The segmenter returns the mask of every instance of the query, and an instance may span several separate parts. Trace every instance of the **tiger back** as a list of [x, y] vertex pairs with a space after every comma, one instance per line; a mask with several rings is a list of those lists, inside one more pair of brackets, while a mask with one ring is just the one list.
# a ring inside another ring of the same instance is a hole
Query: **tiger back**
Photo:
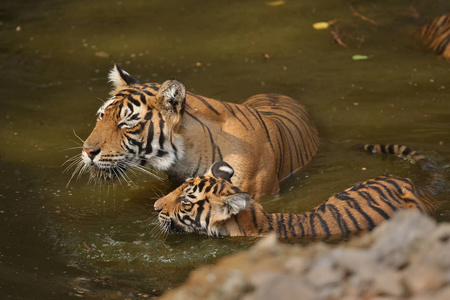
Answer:
[[215, 163], [207, 174], [187, 181], [171, 193], [155, 202], [155, 208], [159, 213], [160, 226], [163, 232], [175, 231], [204, 233], [213, 236], [259, 236], [273, 231], [280, 237], [286, 239], [300, 237], [323, 237], [341, 235], [372, 229], [382, 222], [390, 218], [400, 209], [415, 209], [431, 216], [435, 211], [433, 195], [437, 192], [437, 185], [442, 178], [441, 174], [426, 157], [407, 147], [395, 145], [365, 145], [364, 149], [371, 152], [397, 154], [407, 156], [418, 162], [424, 171], [430, 172], [430, 177], [425, 186], [417, 186], [411, 179], [390, 175], [383, 175], [366, 181], [334, 195], [310, 211], [300, 214], [276, 213], [267, 213], [260, 204], [253, 200], [250, 195], [242, 191], [231, 183], [233, 168], [225, 162]]
[[150, 167], [164, 172], [174, 179], [181, 181], [204, 174], [213, 162], [226, 160], [235, 167], [235, 185], [255, 196], [276, 193], [279, 189], [279, 182], [304, 166], [312, 159], [319, 145], [318, 134], [304, 107], [290, 97], [277, 94], [262, 94], [251, 97], [242, 104], [223, 102], [187, 92], [183, 84], [176, 80], [168, 80], [162, 84], [148, 83], [143, 85], [116, 65], [109, 75], [114, 87], [111, 98], [99, 109], [97, 123], [91, 134], [84, 142], [82, 154], [83, 163], [82, 170], [91, 170], [91, 177], [107, 179], [123, 176], [124, 171], [133, 168], [140, 170]]
[[421, 27], [418, 32], [418, 37], [421, 43], [430, 50], [438, 54], [447, 59], [450, 59], [450, 13], [442, 15], [435, 18], [429, 23]]

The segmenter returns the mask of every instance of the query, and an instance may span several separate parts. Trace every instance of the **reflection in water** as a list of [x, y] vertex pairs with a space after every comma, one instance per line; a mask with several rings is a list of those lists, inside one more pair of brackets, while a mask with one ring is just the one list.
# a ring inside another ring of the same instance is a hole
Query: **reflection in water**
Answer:
[[[333, 194], [368, 178], [387, 173], [423, 181], [425, 176], [413, 166], [397, 158], [372, 156], [353, 150], [353, 145], [359, 143], [402, 143], [417, 149], [433, 159], [449, 174], [450, 150], [449, 63], [421, 50], [411, 36], [417, 27], [450, 10], [450, 3], [443, 1], [379, 1], [375, 3], [353, 3], [354, 10], [377, 22], [376, 26], [353, 15], [346, 1], [286, 1], [283, 6], [271, 7], [260, 1], [205, 2], [200, 5], [191, 1], [97, 1], [93, 2], [47, 0], [43, 1], [5, 1], [0, 31], [2, 66], [0, 85], [2, 96], [0, 167], [2, 185], [0, 192], [0, 293], [11, 298], [38, 299], [99, 298], [116, 295], [139, 299], [157, 294], [182, 282], [192, 268], [214, 261], [219, 257], [251, 246], [257, 239], [235, 238], [214, 239], [196, 235], [170, 235], [165, 238], [153, 234], [156, 223], [153, 202], [172, 189], [168, 180], [159, 181], [144, 174], [128, 174], [135, 184], [86, 185], [87, 177], [76, 178], [65, 188], [71, 174], [62, 173], [61, 164], [79, 152], [80, 142], [73, 132], [83, 139], [93, 128], [97, 109], [108, 96], [107, 71], [117, 62], [143, 82], [159, 82], [175, 77], [183, 81], [191, 92], [236, 103], [256, 93], [276, 92], [289, 95], [305, 104], [320, 132], [321, 142], [319, 152], [306, 169], [285, 181], [280, 196], [263, 198], [262, 203], [266, 211], [299, 213], [308, 210]], [[439, 199], [438, 221], [450, 221], [449, 186]], [[330, 30], [315, 30], [311, 24], [338, 19], [333, 36]], [[350, 49], [335, 43], [337, 37], [341, 38]], [[366, 60], [351, 60], [354, 55], [367, 56]]]

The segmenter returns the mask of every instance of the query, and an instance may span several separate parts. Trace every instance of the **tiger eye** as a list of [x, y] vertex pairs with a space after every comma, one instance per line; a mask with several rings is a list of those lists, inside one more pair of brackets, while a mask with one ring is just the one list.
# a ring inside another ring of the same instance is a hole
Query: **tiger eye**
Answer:
[[190, 209], [192, 207], [192, 203], [187, 201], [183, 201], [181, 202], [182, 208], [186, 209]]

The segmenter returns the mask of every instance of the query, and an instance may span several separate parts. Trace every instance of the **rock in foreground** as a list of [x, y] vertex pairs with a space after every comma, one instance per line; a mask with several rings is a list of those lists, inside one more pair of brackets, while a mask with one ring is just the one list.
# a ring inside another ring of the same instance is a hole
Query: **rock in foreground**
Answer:
[[240, 299], [251, 300], [294, 299], [315, 300], [390, 299], [420, 299], [450, 300], [450, 223], [438, 224], [430, 218], [413, 211], [402, 211], [389, 221], [384, 223], [372, 232], [337, 247], [318, 242], [305, 247], [280, 243], [273, 235], [263, 239], [251, 249], [223, 258], [215, 265], [202, 267], [192, 272], [186, 283], [179, 288], [166, 293], [161, 299]]

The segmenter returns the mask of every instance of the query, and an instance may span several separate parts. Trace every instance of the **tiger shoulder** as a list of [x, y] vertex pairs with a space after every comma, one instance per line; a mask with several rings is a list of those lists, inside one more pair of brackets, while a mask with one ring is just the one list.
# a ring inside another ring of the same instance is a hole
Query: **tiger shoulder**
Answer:
[[149, 168], [165, 172], [172, 178], [181, 181], [204, 174], [213, 163], [219, 161], [226, 161], [235, 167], [235, 185], [255, 196], [277, 193], [280, 182], [307, 164], [315, 154], [319, 145], [318, 133], [303, 105], [289, 96], [277, 94], [264, 94], [254, 95], [241, 104], [221, 101], [202, 96], [186, 91], [184, 84], [177, 80], [167, 80], [161, 84], [153, 83], [140, 84], [136, 79], [116, 65], [110, 73], [110, 80], [113, 84], [111, 98], [104, 103], [97, 112], [97, 123], [88, 138], [84, 141], [81, 164], [76, 170], [89, 171], [93, 179], [105, 180], [123, 176], [128, 169], [145, 170]]

